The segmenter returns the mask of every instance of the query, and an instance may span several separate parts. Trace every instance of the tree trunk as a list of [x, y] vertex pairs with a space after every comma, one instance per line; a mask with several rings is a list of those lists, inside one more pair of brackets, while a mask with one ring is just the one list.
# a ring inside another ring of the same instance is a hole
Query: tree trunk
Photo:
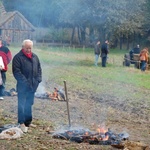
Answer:
[[132, 47], [134, 47], [135, 46], [136, 34], [134, 30], [133, 37], [133, 43]]
[[138, 37], [138, 43], [140, 46], [141, 42], [141, 34], [139, 32]]
[[86, 31], [86, 27], [85, 26], [80, 28], [81, 30], [81, 44], [85, 45], [83, 44], [85, 44], [86, 36], [85, 37]]
[[80, 27], [78, 25], [78, 36], [79, 44], [81, 44], [81, 40], [80, 31]]
[[129, 39], [130, 37], [128, 33], [127, 38], [127, 50], [129, 50]]
[[115, 48], [118, 47], [118, 39], [116, 37], [114, 45]]
[[89, 31], [89, 35], [90, 43], [93, 43], [95, 39], [94, 34], [94, 30], [92, 26], [90, 26]]
[[72, 46], [73, 43], [75, 31], [75, 27], [73, 27], [72, 30], [72, 34], [70, 43]]
[[120, 50], [122, 49], [122, 45], [123, 41], [122, 43], [123, 39], [122, 34], [120, 36]]
[[98, 31], [98, 36], [99, 34], [98, 39], [102, 42], [100, 43], [104, 43], [106, 38], [105, 35], [106, 37], [105, 30], [104, 28], [99, 28]]

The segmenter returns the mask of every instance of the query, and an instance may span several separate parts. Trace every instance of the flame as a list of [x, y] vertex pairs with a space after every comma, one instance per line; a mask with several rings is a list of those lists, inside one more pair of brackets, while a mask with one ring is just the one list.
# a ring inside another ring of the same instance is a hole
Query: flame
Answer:
[[85, 132], [85, 135], [89, 135], [89, 132]]
[[100, 140], [105, 141], [107, 141], [109, 137], [106, 133], [109, 131], [103, 128], [99, 128], [101, 127], [97, 128], [97, 132], [98, 132], [100, 136]]

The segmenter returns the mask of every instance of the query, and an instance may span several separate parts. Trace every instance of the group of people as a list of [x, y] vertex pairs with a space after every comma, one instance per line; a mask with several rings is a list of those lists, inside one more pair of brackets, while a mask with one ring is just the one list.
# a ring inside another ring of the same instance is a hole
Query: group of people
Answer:
[[[32, 107], [34, 103], [34, 95], [37, 89], [39, 84], [42, 80], [42, 71], [40, 61], [38, 57], [35, 53], [32, 52], [33, 47], [33, 43], [31, 40], [27, 39], [23, 41], [21, 50], [12, 58], [12, 56], [11, 52], [7, 47], [3, 45], [2, 40], [0, 40], [0, 70], [0, 79], [2, 79], [0, 83], [0, 98], [2, 101], [4, 94], [5, 90], [6, 74], [8, 68], [7, 66], [11, 61], [12, 59], [12, 71], [13, 75], [17, 82], [16, 88], [17, 92], [18, 104], [18, 122], [20, 125], [20, 127], [23, 132], [27, 132], [28, 131], [28, 127], [35, 127], [35, 126], [32, 122]], [[108, 44], [109, 44], [108, 40], [105, 40], [105, 42], [100, 48], [100, 41], [98, 40], [95, 45], [94, 49], [95, 55], [95, 64], [97, 67], [99, 57], [101, 57], [102, 61], [102, 67], [106, 67], [107, 56], [109, 52], [108, 48]], [[141, 66], [141, 70], [145, 72], [147, 62], [148, 60], [148, 48], [144, 48], [140, 53]]]
[[0, 56], [2, 59], [2, 63], [4, 64], [0, 64], [0, 73], [2, 81], [0, 85], [0, 98], [2, 101], [4, 94], [5, 88], [6, 76], [7, 66], [10, 62], [12, 59], [12, 71], [13, 75], [17, 82], [16, 88], [17, 92], [18, 104], [18, 122], [22, 131], [27, 132], [28, 131], [28, 127], [35, 127], [35, 126], [32, 122], [32, 107], [34, 103], [34, 95], [39, 84], [42, 80], [42, 71], [40, 63], [38, 56], [34, 53], [32, 51], [33, 47], [33, 43], [31, 40], [27, 39], [23, 41], [21, 50], [12, 58], [12, 56], [11, 52], [7, 47], [3, 45], [2, 40], [0, 40]]
[[101, 47], [100, 45], [100, 40], [97, 40], [95, 45], [94, 46], [95, 61], [95, 66], [98, 66], [98, 61], [100, 56], [101, 57], [102, 65], [102, 67], [106, 67], [107, 57], [109, 56], [107, 56], [109, 52], [108, 46], [109, 42], [110, 41], [106, 40], [105, 41], [104, 45], [103, 43]]
[[[101, 63], [102, 67], [106, 67], [106, 64], [108, 56], [107, 56], [109, 52], [108, 46], [109, 42], [108, 40], [105, 40], [105, 43], [100, 46], [100, 40], [97, 40], [94, 46], [95, 62], [95, 66], [98, 66], [98, 61], [100, 56], [101, 58]], [[131, 61], [133, 58], [133, 54], [139, 54], [140, 58], [140, 65], [141, 71], [145, 71], [148, 63], [149, 56], [149, 52], [147, 47], [146, 47], [140, 51], [140, 48], [138, 44], [135, 48], [130, 51], [130, 57]]]

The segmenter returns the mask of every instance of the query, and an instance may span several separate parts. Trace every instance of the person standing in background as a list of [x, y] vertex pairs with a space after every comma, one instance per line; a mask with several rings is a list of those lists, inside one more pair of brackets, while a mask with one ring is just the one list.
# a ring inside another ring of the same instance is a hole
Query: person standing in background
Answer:
[[8, 69], [8, 65], [11, 61], [12, 60], [12, 56], [11, 52], [7, 47], [3, 45], [3, 42], [0, 38], [0, 80], [1, 78], [0, 87], [0, 100], [1, 100], [5, 99], [2, 97], [6, 94], [4, 94], [5, 89], [6, 77], [6, 73]]
[[141, 69], [141, 71], [145, 71], [146, 69], [147, 64], [148, 60], [148, 49], [146, 46], [140, 53]]
[[39, 84], [42, 80], [42, 71], [40, 63], [38, 56], [34, 53], [32, 51], [33, 47], [33, 43], [31, 40], [27, 39], [25, 40], [24, 40], [22, 44], [22, 48], [14, 57], [12, 63], [12, 68], [13, 74], [16, 80], [17, 80], [18, 106], [18, 122], [20, 125], [20, 127], [23, 132], [27, 132], [28, 131], [28, 127], [36, 127], [36, 125], [32, 124], [32, 107], [34, 103], [34, 95], [37, 89]]
[[129, 52], [130, 56], [130, 60], [134, 60], [133, 59], [134, 54], [140, 54], [140, 48], [138, 43], [137, 46], [130, 50]]
[[138, 43], [135, 48], [133, 50], [134, 54], [139, 54], [140, 52], [140, 47]]
[[106, 39], [104, 44], [102, 44], [101, 49], [101, 55], [102, 63], [102, 67], [106, 67], [107, 56], [109, 52], [108, 47], [108, 43], [109, 45], [108, 39], [107, 41]]
[[95, 60], [95, 66], [97, 66], [98, 65], [98, 61], [100, 56], [100, 41], [98, 39], [96, 43], [94, 46]]

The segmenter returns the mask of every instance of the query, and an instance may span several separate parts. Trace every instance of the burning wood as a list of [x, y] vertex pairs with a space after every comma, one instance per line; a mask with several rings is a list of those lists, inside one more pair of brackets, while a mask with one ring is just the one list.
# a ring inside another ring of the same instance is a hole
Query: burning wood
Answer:
[[57, 100], [61, 100], [65, 101], [65, 97], [62, 90], [58, 90], [57, 88], [54, 88], [54, 91], [52, 93], [48, 92], [42, 93], [44, 94], [39, 93], [35, 93], [35, 97], [43, 99], [50, 99], [56, 101]]
[[65, 102], [65, 97], [62, 91], [57, 89], [58, 88], [54, 88], [54, 92], [51, 94], [49, 94], [49, 98], [51, 98], [53, 100], [64, 100]]
[[126, 133], [116, 134], [109, 130], [108, 131], [104, 133], [94, 132], [87, 130], [82, 129], [78, 130], [69, 130], [64, 132], [53, 134], [53, 138], [55, 138], [67, 140], [73, 141], [79, 143], [85, 142], [90, 144], [107, 145], [118, 145], [123, 141], [128, 139], [129, 137], [128, 133]]

